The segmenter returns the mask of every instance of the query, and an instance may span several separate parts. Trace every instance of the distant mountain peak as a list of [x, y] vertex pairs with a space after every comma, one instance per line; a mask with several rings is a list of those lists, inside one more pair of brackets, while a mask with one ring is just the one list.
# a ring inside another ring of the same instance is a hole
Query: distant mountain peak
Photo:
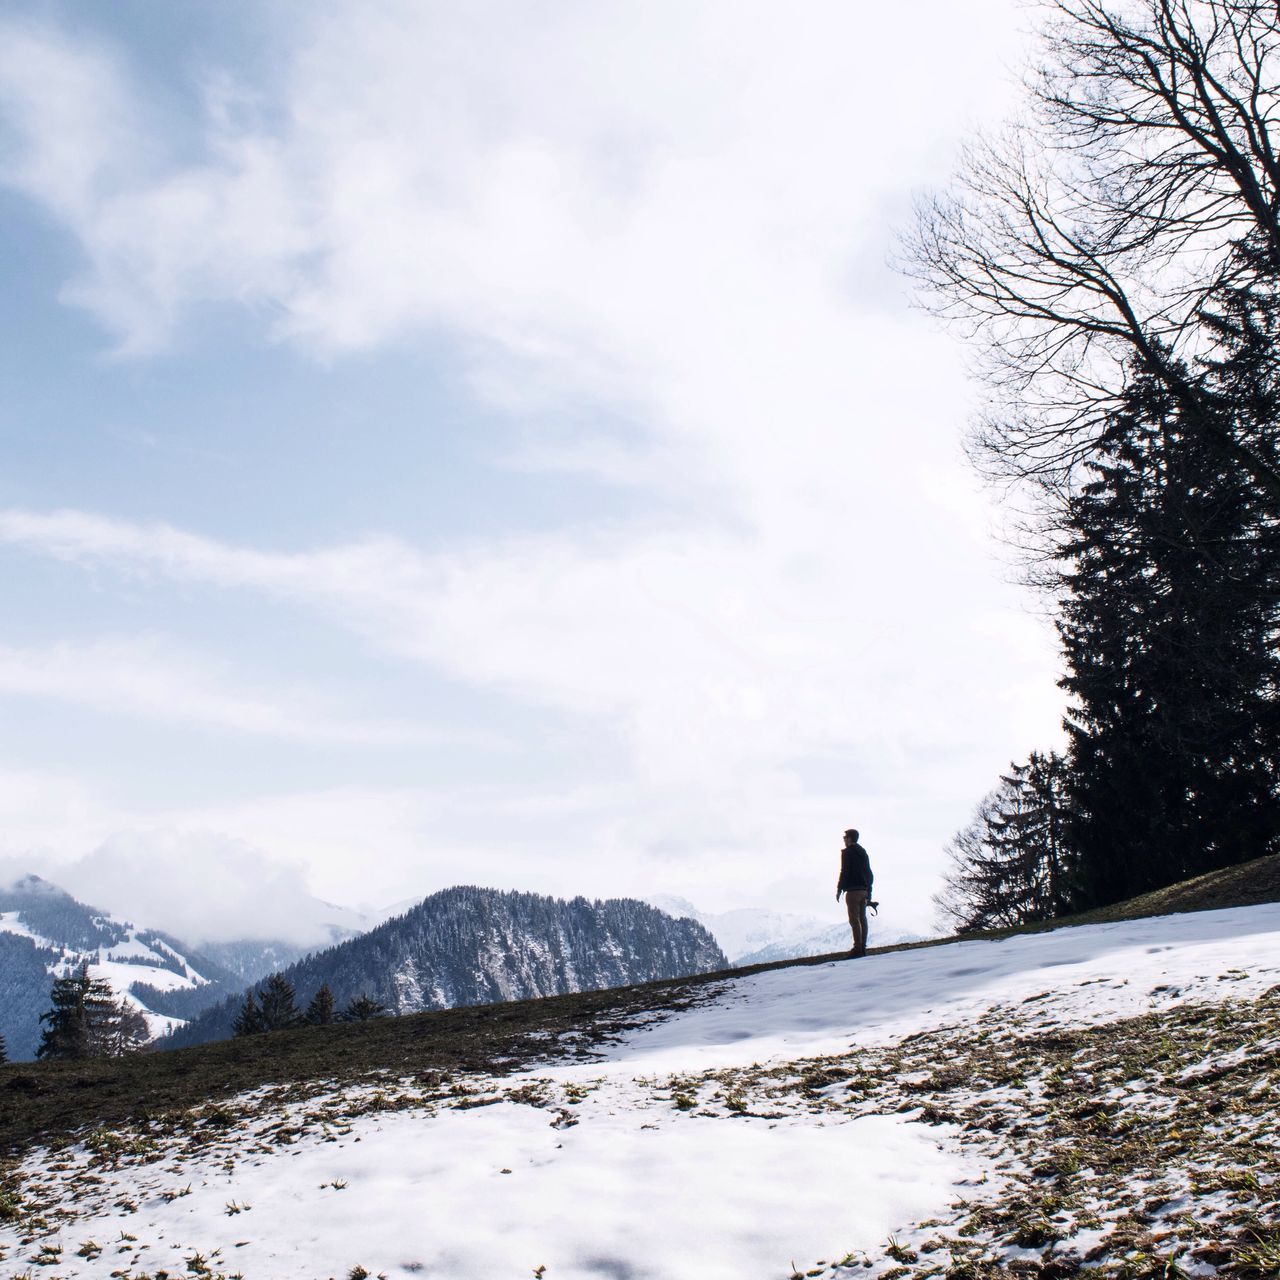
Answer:
[[58, 886], [34, 873], [28, 873], [8, 882], [0, 882], [0, 893], [26, 897], [71, 896]]

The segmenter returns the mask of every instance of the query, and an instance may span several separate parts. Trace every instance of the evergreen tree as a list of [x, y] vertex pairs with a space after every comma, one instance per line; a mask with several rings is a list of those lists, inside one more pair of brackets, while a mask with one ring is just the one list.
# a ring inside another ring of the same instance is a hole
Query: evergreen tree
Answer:
[[306, 1022], [313, 1025], [330, 1025], [335, 1019], [335, 1002], [333, 994], [328, 984], [324, 983], [317, 991], [309, 1004], [305, 1017]]
[[955, 835], [947, 847], [949, 865], [943, 890], [934, 900], [947, 922], [959, 931], [1007, 927], [1055, 916], [1069, 900], [1073, 859], [1067, 845], [1065, 813], [1065, 761], [1055, 753], [1032, 753], [1025, 764], [1014, 764], [979, 805], [970, 824]]
[[361, 1022], [385, 1015], [388, 1011], [383, 1004], [362, 993], [351, 1000], [343, 1011], [341, 1016], [344, 1021], [357, 1021]]
[[245, 994], [243, 1002], [233, 1024], [234, 1036], [243, 1036], [261, 1033], [266, 1029], [263, 1022], [262, 1014], [257, 1002], [254, 990], [250, 988]]
[[109, 983], [90, 976], [87, 960], [74, 973], [54, 981], [51, 993], [51, 1007], [39, 1020], [46, 1024], [37, 1053], [37, 1058], [76, 1059], [118, 1056], [137, 1048], [148, 1039], [149, 1032], [144, 1016], [124, 1002], [117, 1000]]
[[302, 1016], [296, 1006], [294, 987], [280, 972], [269, 976], [262, 985], [259, 992], [259, 1011], [263, 1030], [268, 1031], [284, 1030], [302, 1025]]
[[137, 1008], [122, 999], [114, 1002], [104, 1012], [95, 1037], [95, 1056], [119, 1057], [139, 1049], [149, 1041], [151, 1033], [145, 1015]]
[[7, 1063], [9, 1059], [8, 1058], [7, 1047], [3, 1035], [0, 1035], [0, 1065]]
[[[1280, 763], [1280, 668], [1275, 645], [1280, 584], [1280, 530], [1265, 512], [1265, 495], [1198, 432], [1186, 430], [1185, 413], [1158, 382], [1137, 372], [1123, 412], [1113, 416], [1088, 481], [1070, 503], [1061, 579], [1067, 593], [1059, 626], [1069, 674], [1060, 682], [1072, 698], [1069, 720], [1071, 840], [1077, 863], [1075, 906], [1108, 903], [1280, 848], [1280, 802], [1275, 781]], [[1275, 366], [1274, 307], [1259, 305], [1255, 294], [1226, 297], [1216, 320], [1225, 353], [1203, 375], [1221, 419], [1237, 436], [1275, 436]]]
[[80, 1059], [90, 1056], [90, 1040], [88, 998], [94, 980], [89, 977], [87, 962], [74, 972], [53, 982], [51, 993], [51, 1008], [40, 1017], [40, 1021], [49, 1025], [43, 1030], [37, 1058]]

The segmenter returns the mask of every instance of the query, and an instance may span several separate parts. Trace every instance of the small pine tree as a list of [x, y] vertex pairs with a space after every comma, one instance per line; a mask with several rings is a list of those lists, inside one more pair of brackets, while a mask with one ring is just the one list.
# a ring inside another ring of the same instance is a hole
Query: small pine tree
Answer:
[[84, 1007], [87, 970], [83, 968], [76, 973], [54, 980], [51, 991], [51, 1008], [39, 1017], [40, 1022], [49, 1024], [42, 1031], [40, 1044], [37, 1050], [37, 1058], [72, 1059], [87, 1056], [87, 1020]]
[[943, 890], [933, 898], [946, 923], [961, 932], [1013, 926], [1062, 914], [1069, 901], [1070, 854], [1064, 832], [1067, 816], [1064, 796], [1066, 764], [1058, 754], [1032, 752], [1027, 763], [1015, 764], [978, 806], [972, 822], [954, 836], [945, 849], [950, 861]]
[[37, 1051], [37, 1058], [74, 1059], [120, 1056], [137, 1048], [149, 1038], [149, 1028], [141, 1012], [116, 999], [109, 981], [90, 977], [86, 960], [73, 974], [55, 980], [51, 993], [52, 1006], [39, 1020], [47, 1024]]
[[313, 1025], [330, 1025], [335, 1019], [335, 1000], [331, 990], [327, 983], [321, 986], [312, 999], [308, 1007], [305, 1017], [306, 1022]]
[[301, 1025], [302, 1017], [296, 1005], [294, 988], [280, 972], [269, 976], [263, 984], [259, 993], [260, 1009], [263, 1030], [272, 1031], [292, 1028]]
[[96, 1021], [91, 1017], [93, 1028], [93, 1057], [120, 1057], [138, 1050], [151, 1039], [150, 1029], [144, 1014], [138, 1009], [123, 1000], [113, 1001], [102, 1009], [99, 1017]]
[[[88, 1040], [88, 1057], [113, 1056], [121, 1008], [109, 983], [100, 979], [90, 979], [85, 992], [84, 1003]], [[87, 963], [85, 969], [87, 975]]]
[[99, 1007], [105, 997], [110, 998], [110, 987], [103, 993], [103, 982], [90, 978], [86, 961], [75, 972], [54, 980], [51, 991], [51, 1008], [40, 1016], [40, 1023], [46, 1023], [37, 1052], [38, 1059], [82, 1059], [91, 1056], [92, 1045], [90, 1003]]
[[8, 1062], [7, 1046], [2, 1034], [0, 1034], [0, 1065]]
[[260, 1033], [266, 1029], [263, 1023], [262, 1015], [257, 1003], [254, 992], [251, 987], [246, 993], [240, 1010], [233, 1024], [234, 1035], [238, 1037]]
[[341, 1015], [344, 1021], [357, 1021], [361, 1022], [385, 1015], [389, 1012], [384, 1005], [362, 992], [360, 995], [352, 999]]

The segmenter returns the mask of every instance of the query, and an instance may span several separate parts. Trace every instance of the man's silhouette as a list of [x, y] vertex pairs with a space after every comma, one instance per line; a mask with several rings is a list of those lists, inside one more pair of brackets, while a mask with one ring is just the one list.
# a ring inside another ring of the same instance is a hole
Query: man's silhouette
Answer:
[[867, 943], [867, 904], [871, 896], [874, 879], [867, 852], [858, 842], [859, 833], [855, 828], [844, 832], [844, 845], [841, 856], [841, 870], [836, 892], [837, 901], [845, 893], [848, 916], [853, 936], [853, 945], [850, 954], [859, 957], [865, 955]]

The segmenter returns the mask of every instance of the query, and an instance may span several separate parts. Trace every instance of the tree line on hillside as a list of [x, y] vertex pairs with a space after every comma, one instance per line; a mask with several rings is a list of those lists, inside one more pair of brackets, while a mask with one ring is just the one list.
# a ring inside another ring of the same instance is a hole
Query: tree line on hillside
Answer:
[[390, 1011], [382, 1004], [363, 993], [351, 999], [341, 1011], [337, 1010], [335, 997], [327, 983], [321, 985], [304, 1011], [298, 1009], [295, 988], [281, 973], [268, 976], [259, 988], [249, 988], [233, 1024], [234, 1035], [243, 1036], [295, 1028], [306, 1025], [325, 1026], [340, 1022], [362, 1022], [388, 1015]]
[[[164, 1050], [229, 1037], [345, 1022], [362, 1022], [380, 1016], [623, 985], [721, 968], [727, 963], [711, 935], [694, 920], [675, 920], [647, 904], [629, 900], [565, 900], [458, 885], [432, 895], [404, 914], [364, 934], [313, 954], [207, 1007], [148, 1047]], [[67, 1034], [45, 1035], [38, 1057], [82, 1057], [111, 1055], [138, 1047], [141, 1038], [83, 1030], [104, 1025], [110, 988], [91, 980], [83, 964], [75, 974], [54, 981], [54, 1010], [42, 1016], [42, 1024], [55, 1015]], [[157, 999], [155, 988], [134, 982], [127, 1003], [114, 1005], [113, 1019], [142, 1018], [135, 1005], [144, 1000], [149, 1013], [181, 1017], [186, 1006]]]
[[[91, 976], [88, 963], [82, 963], [75, 971], [52, 981], [50, 1009], [39, 1017], [43, 1028], [36, 1058], [54, 1060], [76, 1060], [120, 1057], [143, 1048], [151, 1038], [145, 1014], [125, 1000], [117, 998], [109, 981]], [[318, 990], [305, 1011], [298, 1010], [294, 988], [281, 974], [274, 974], [247, 991], [234, 1027], [237, 1036], [289, 1029], [309, 1025], [322, 1026], [342, 1022], [362, 1022], [388, 1014], [386, 1007], [365, 994], [355, 997], [340, 1011], [327, 983]], [[8, 1060], [4, 1039], [0, 1036], [0, 1064]]]
[[1021, 497], [1020, 533], [1030, 577], [1051, 602], [1063, 663], [1066, 747], [1013, 763], [949, 845], [950, 869], [938, 906], [961, 930], [1011, 925], [1103, 905], [1280, 849], [1280, 160], [1280, 30], [1275, 5], [1243, 0], [1055, 0], [1020, 124], [970, 146], [953, 188], [921, 205], [907, 261], [937, 313], [961, 322], [978, 342], [990, 398], [970, 444], [974, 462]]

